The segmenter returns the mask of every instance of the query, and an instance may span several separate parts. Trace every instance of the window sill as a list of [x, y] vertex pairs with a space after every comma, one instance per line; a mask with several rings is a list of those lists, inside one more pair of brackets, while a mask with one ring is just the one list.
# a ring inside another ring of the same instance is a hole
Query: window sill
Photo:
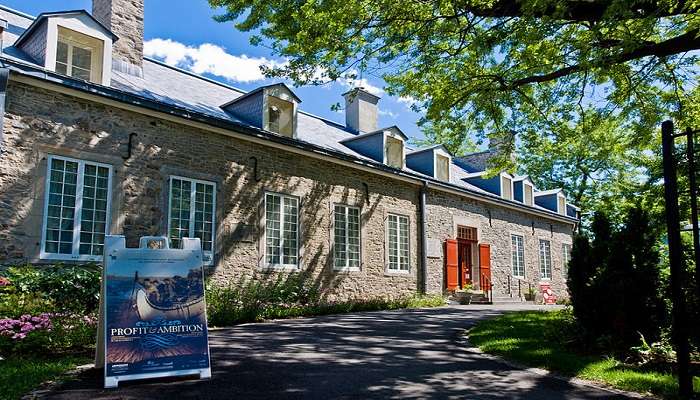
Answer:
[[48, 262], [57, 261], [63, 261], [86, 262], [101, 262], [104, 260], [103, 256], [83, 255], [55, 254], [57, 253], [46, 253], [42, 252], [39, 257], [40, 260]]
[[360, 272], [361, 270], [360, 268], [356, 267], [350, 267], [342, 268], [334, 267], [333, 270], [333, 272], [340, 273], [347, 273]]
[[411, 274], [411, 271], [409, 270], [385, 270], [384, 276], [407, 276]]
[[264, 264], [259, 266], [259, 269], [264, 272], [296, 272], [300, 271], [300, 266], [296, 265], [272, 264]]

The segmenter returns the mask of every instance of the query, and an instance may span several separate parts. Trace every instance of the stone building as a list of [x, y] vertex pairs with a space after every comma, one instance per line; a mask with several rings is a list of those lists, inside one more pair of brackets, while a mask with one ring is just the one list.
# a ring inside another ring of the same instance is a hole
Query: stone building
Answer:
[[333, 298], [365, 298], [453, 290], [468, 283], [481, 288], [492, 287], [496, 295], [512, 295], [529, 285], [549, 284], [558, 296], [566, 296], [564, 267], [579, 213], [561, 191], [539, 192], [528, 178], [502, 173], [492, 177], [483, 171], [493, 150], [455, 158], [442, 146], [412, 150], [399, 127], [377, 127], [378, 97], [358, 87], [345, 94], [346, 122], [345, 126], [301, 111], [302, 100], [281, 82], [246, 92], [143, 57], [143, 0], [93, 0], [93, 12], [77, 11], [47, 13], [34, 17], [0, 6], [2, 49], [0, 61], [0, 264], [101, 261], [104, 234], [124, 234], [129, 246], [136, 246], [141, 235], [167, 236], [172, 246], [179, 246], [181, 237], [200, 237], [212, 279], [235, 282], [243, 277], [274, 280], [280, 274], [304, 272]]

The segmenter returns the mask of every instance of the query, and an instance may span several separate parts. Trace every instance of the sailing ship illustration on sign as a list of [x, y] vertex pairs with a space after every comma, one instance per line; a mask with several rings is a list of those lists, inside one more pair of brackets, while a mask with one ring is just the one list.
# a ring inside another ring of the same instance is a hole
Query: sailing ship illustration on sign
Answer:
[[[202, 277], [196, 278], [189, 276], [185, 279], [180, 277], [166, 278], [162, 283], [151, 278], [139, 279], [137, 271], [134, 278], [135, 288], [135, 306], [140, 319], [144, 321], [159, 320], [187, 320], [204, 314], [206, 308], [203, 296], [193, 296], [190, 286], [193, 282], [200, 282]], [[181, 281], [188, 285], [186, 293], [178, 292]], [[187, 275], [196, 275], [195, 271]]]

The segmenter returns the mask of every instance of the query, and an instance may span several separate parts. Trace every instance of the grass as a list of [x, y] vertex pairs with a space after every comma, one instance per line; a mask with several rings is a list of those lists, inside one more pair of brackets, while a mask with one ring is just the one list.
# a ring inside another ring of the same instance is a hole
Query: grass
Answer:
[[508, 313], [490, 320], [483, 321], [469, 331], [469, 340], [483, 351], [529, 366], [541, 368], [568, 376], [599, 382], [620, 389], [643, 393], [650, 393], [668, 398], [676, 398], [678, 387], [675, 376], [667, 372], [644, 369], [622, 363], [616, 359], [600, 355], [575, 352], [560, 341], [552, 340], [552, 335], [546, 332], [556, 332], [558, 327], [564, 327], [567, 319], [565, 312], [527, 312]]
[[68, 356], [63, 358], [47, 359], [21, 357], [0, 360], [0, 400], [14, 400], [19, 398], [45, 381], [55, 378], [79, 365], [84, 364], [90, 361], [84, 357]]

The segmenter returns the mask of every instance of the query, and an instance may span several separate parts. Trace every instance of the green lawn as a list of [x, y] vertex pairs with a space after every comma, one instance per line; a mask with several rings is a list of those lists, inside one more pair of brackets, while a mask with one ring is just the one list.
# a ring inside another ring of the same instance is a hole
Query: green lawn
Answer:
[[0, 400], [14, 400], [19, 398], [42, 383], [48, 380], [52, 380], [79, 365], [88, 363], [90, 360], [84, 357], [63, 357], [65, 358], [47, 359], [11, 358], [0, 361]]
[[551, 335], [542, 334], [546, 331], [556, 331], [556, 327], [564, 324], [565, 318], [562, 312], [528, 312], [508, 313], [490, 320], [483, 321], [469, 331], [469, 341], [485, 352], [495, 354], [526, 365], [545, 369], [566, 375], [603, 383], [620, 389], [644, 393], [651, 393], [668, 398], [674, 398], [678, 388], [676, 378], [668, 373], [638, 369], [625, 365], [614, 359], [598, 355], [582, 354], [577, 353], [556, 340], [551, 340]]

